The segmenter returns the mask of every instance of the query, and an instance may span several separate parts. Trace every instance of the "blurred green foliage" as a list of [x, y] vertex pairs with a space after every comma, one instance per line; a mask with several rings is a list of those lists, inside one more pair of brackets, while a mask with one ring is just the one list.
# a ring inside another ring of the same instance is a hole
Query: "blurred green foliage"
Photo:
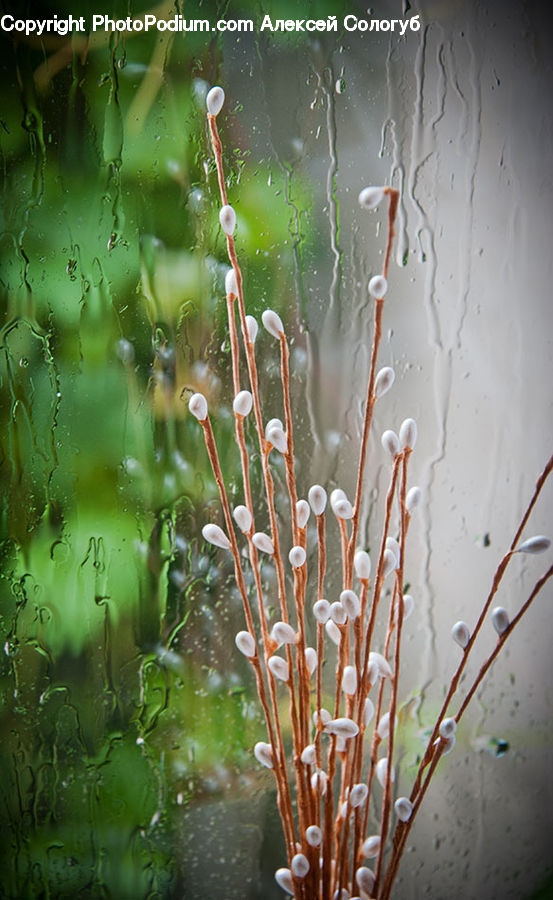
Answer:
[[[217, 79], [222, 56], [222, 38], [195, 33], [175, 37], [153, 33], [129, 36], [96, 34], [89, 47], [52, 34], [41, 41], [3, 35], [0, 143], [2, 182], [0, 391], [1, 405], [1, 537], [0, 624], [4, 648], [0, 671], [2, 706], [2, 895], [12, 897], [169, 897], [187, 877], [179, 869], [178, 811], [192, 797], [226, 788], [249, 769], [250, 747], [262, 731], [247, 669], [232, 659], [231, 636], [242, 621], [227, 565], [197, 538], [205, 518], [219, 516], [216, 494], [198, 429], [186, 412], [187, 391], [202, 389], [218, 413], [217, 444], [231, 483], [237, 460], [228, 405], [229, 368], [223, 283], [227, 265], [225, 243], [218, 224], [219, 197], [205, 126], [204, 99], [208, 85]], [[263, 301], [281, 309], [290, 303], [293, 223], [284, 195], [285, 172], [269, 159], [250, 157], [237, 105], [231, 102], [221, 118], [229, 185], [238, 216], [238, 244], [254, 313]], [[26, 15], [141, 14], [143, 6], [59, 3], [54, 10], [35, 8]], [[259, 15], [258, 5], [244, 2], [238, 10], [205, 2], [196, 15]], [[294, 175], [294, 203], [299, 210], [309, 208], [310, 187]], [[295, 5], [278, 2], [265, 9], [279, 16], [297, 15]], [[310, 15], [336, 13], [336, 3], [311, 4]]]

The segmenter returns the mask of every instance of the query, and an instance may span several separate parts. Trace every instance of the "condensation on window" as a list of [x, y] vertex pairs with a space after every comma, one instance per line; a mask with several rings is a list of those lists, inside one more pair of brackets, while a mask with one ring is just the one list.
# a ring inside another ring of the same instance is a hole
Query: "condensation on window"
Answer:
[[[340, 25], [349, 10], [321, 1], [319, 15], [337, 14], [336, 33], [157, 32], [35, 39], [3, 33], [0, 145], [2, 168], [1, 496], [2, 772], [3, 893], [7, 896], [278, 898], [274, 872], [286, 859], [272, 775], [252, 757], [254, 742], [266, 739], [251, 669], [233, 641], [245, 624], [230, 557], [201, 538], [204, 524], [223, 520], [199, 425], [187, 410], [193, 392], [205, 394], [212, 415], [224, 478], [232, 505], [244, 502], [232, 409], [233, 383], [224, 286], [228, 263], [214, 159], [205, 118], [205, 96], [211, 84], [223, 84], [227, 101], [218, 119], [248, 314], [276, 309], [289, 337], [298, 493], [303, 498], [315, 482], [353, 494], [372, 332], [368, 279], [381, 270], [387, 228], [384, 214], [360, 209], [357, 194], [366, 185], [388, 184], [401, 191], [379, 363], [395, 368], [396, 384], [374, 412], [359, 541], [376, 555], [389, 469], [379, 435], [412, 415], [420, 432], [410, 471], [424, 498], [412, 530], [404, 568], [415, 611], [407, 621], [399, 692], [401, 745], [397, 777], [402, 794], [408, 791], [459, 653], [449, 634], [454, 621], [475, 622], [552, 445], [551, 386], [552, 328], [550, 24], [537, 4], [383, 4], [371, 14], [386, 20], [420, 14], [420, 31], [347, 31]], [[551, 663], [550, 586], [540, 596], [497, 661], [458, 730], [456, 751], [443, 760], [414, 827], [396, 885], [395, 897], [533, 897], [550, 875]], [[282, 416], [277, 345], [260, 331], [256, 347], [264, 418]], [[498, 600], [513, 615], [543, 571], [540, 558], [518, 557]], [[247, 426], [254, 498], [259, 497], [259, 531], [269, 528], [254, 430]], [[547, 485], [526, 535], [552, 533], [552, 493]], [[283, 530], [287, 527], [285, 467], [275, 461], [276, 504]], [[268, 559], [261, 571], [269, 608], [277, 603], [276, 573]], [[335, 600], [341, 590], [339, 565], [329, 565], [326, 594]], [[340, 558], [339, 534], [329, 524], [329, 559]], [[490, 625], [482, 634], [482, 660], [496, 637]], [[201, 8], [215, 22], [224, 12], [210, 2]], [[257, 21], [259, 10], [247, 2], [239, 14]], [[334, 672], [326, 666], [325, 685], [332, 692]], [[125, 15], [146, 12], [132, 3]]]

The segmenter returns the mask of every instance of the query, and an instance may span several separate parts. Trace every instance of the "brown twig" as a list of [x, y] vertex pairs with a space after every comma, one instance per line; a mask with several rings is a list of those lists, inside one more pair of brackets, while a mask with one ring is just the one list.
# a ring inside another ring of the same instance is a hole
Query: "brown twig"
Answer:
[[[406, 507], [407, 473], [410, 449], [405, 449], [403, 459], [400, 493], [400, 520], [401, 524], [400, 539], [400, 554], [399, 569], [396, 575], [396, 589], [393, 593], [390, 608], [388, 631], [390, 637], [395, 624], [396, 631], [394, 663], [394, 676], [391, 683], [391, 697], [389, 709], [389, 729], [387, 763], [387, 768], [382, 805], [380, 837], [380, 843], [375, 873], [374, 893], [378, 896], [378, 887], [382, 870], [385, 848], [389, 825], [392, 801], [392, 773], [395, 731], [395, 724], [400, 668], [401, 637], [403, 620], [403, 585], [405, 550], [410, 517]], [[397, 596], [397, 618], [395, 614], [396, 594]]]

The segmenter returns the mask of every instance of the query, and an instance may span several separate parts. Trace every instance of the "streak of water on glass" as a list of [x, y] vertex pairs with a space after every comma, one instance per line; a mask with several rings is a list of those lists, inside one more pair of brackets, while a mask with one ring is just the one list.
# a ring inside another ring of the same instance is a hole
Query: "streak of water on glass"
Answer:
[[[408, 563], [417, 609], [408, 625], [402, 698], [408, 737], [398, 776], [405, 788], [454, 658], [448, 631], [456, 617], [471, 621], [547, 448], [551, 262], [549, 148], [553, 129], [548, 111], [543, 30], [528, 4], [495, 16], [482, 8], [447, 8], [424, 9], [420, 33], [341, 35], [296, 46], [228, 35], [205, 51], [196, 39], [112, 42], [53, 76], [46, 101], [25, 74], [22, 98], [6, 93], [10, 127], [22, 119], [29, 150], [9, 149], [2, 160], [25, 189], [9, 211], [9, 314], [1, 339], [6, 438], [1, 474], [11, 541], [1, 545], [7, 575], [1, 582], [6, 643], [4, 675], [7, 793], [17, 864], [25, 874], [29, 840], [34, 841], [33, 890], [47, 892], [63, 874], [76, 894], [89, 877], [97, 890], [135, 896], [191, 896], [207, 877], [228, 897], [279, 896], [271, 874], [283, 859], [273, 792], [251, 761], [251, 747], [262, 731], [246, 668], [234, 659], [232, 635], [243, 625], [229, 568], [219, 554], [207, 552], [198, 537], [204, 520], [219, 515], [215, 489], [184, 400], [196, 388], [209, 394], [233, 501], [242, 497], [232, 439], [224, 300], [225, 247], [217, 225], [218, 202], [200, 102], [190, 84], [223, 82], [229, 100], [220, 120], [251, 311], [257, 314], [269, 300], [280, 310], [292, 342], [293, 396], [301, 489], [315, 481], [352, 490], [371, 336], [372, 305], [365, 286], [380, 262], [386, 214], [359, 211], [356, 197], [363, 184], [392, 182], [402, 192], [380, 361], [396, 369], [394, 390], [377, 405], [359, 538], [374, 550], [389, 469], [378, 442], [381, 431], [414, 414], [421, 428], [410, 474], [424, 488], [425, 504], [413, 527]], [[543, 684], [549, 657], [546, 596], [476, 701], [414, 835], [396, 896], [439, 898], [463, 882], [474, 896], [520, 896], [522, 881], [531, 891], [543, 873], [549, 714]], [[275, 347], [260, 335], [257, 349], [268, 407], [279, 404]], [[535, 570], [518, 560], [501, 600], [511, 609], [523, 595]], [[514, 833], [526, 834], [515, 863], [509, 851]], [[275, 590], [269, 565], [263, 573], [270, 603]], [[502, 735], [511, 749], [491, 755]], [[550, 516], [541, 515], [537, 530], [550, 529]], [[327, 586], [336, 591], [337, 565]]]

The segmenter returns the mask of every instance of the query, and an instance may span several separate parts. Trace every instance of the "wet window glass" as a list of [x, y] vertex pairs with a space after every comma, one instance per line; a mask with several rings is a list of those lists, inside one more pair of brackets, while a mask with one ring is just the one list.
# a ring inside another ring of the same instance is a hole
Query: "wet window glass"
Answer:
[[[279, 316], [287, 337], [296, 498], [306, 500], [313, 484], [346, 491], [361, 548], [370, 553], [375, 578], [392, 464], [380, 437], [413, 417], [419, 434], [409, 462], [409, 487], [419, 486], [401, 562], [402, 656], [397, 685], [393, 800], [409, 794], [453, 673], [553, 447], [551, 347], [551, 25], [536, 3], [362, 5], [318, 0], [300, 12], [287, 2], [145, 6], [133, 3], [6, 9], [2, 23], [0, 150], [2, 176], [0, 392], [0, 536], [2, 896], [11, 897], [277, 898], [285, 895], [274, 871], [289, 864], [270, 759], [253, 747], [269, 740], [248, 650], [242, 593], [201, 422], [188, 408], [195, 393], [206, 398], [229, 508], [247, 504], [242, 471], [247, 459], [256, 532], [269, 536], [273, 525], [255, 409], [244, 417], [243, 448], [236, 438], [236, 381], [228, 316], [229, 255], [218, 173], [236, 217], [234, 240], [245, 310], [260, 326], [254, 349], [263, 423], [279, 418], [268, 431], [275, 517], [282, 543], [283, 578], [260, 540], [256, 567], [239, 522], [233, 527], [261, 648], [256, 591], [261, 590], [269, 630], [278, 619], [282, 587], [293, 598], [304, 556], [287, 557], [300, 529], [291, 512], [286, 452], [292, 434], [283, 400]], [[441, 761], [407, 842], [392, 897], [539, 897], [550, 893], [548, 774], [552, 766], [550, 615], [552, 588], [548, 581], [493, 665], [457, 728], [455, 749]], [[485, 622], [448, 714], [456, 714], [480, 668], [552, 561], [546, 545], [513, 555], [492, 606], [506, 610]], [[369, 280], [387, 271], [377, 369], [393, 368], [395, 384], [375, 402], [359, 504], [355, 490], [380, 286]], [[324, 598], [336, 603], [344, 587], [342, 521], [328, 504]], [[316, 647], [318, 526], [313, 511], [306, 526], [305, 641]], [[547, 479], [519, 541], [552, 533], [552, 487]], [[289, 778], [294, 780], [293, 727], [285, 685], [274, 676]], [[389, 191], [378, 205], [358, 200], [367, 186], [387, 186], [398, 201], [389, 267], [386, 259]], [[335, 703], [337, 652], [327, 634], [328, 657], [321, 671], [323, 700]], [[215, 119], [222, 146], [218, 160], [205, 101], [213, 84], [224, 87], [225, 100]], [[382, 893], [399, 808], [392, 807], [386, 854], [368, 859]], [[367, 807], [370, 821], [380, 822], [383, 788], [376, 781]], [[250, 389], [237, 304], [240, 389]], [[376, 626], [373, 649], [383, 653], [390, 627], [384, 617]], [[381, 589], [395, 627], [393, 576]], [[305, 693], [311, 741], [316, 676]], [[353, 865], [349, 877], [331, 882], [356, 896]], [[389, 536], [401, 542], [402, 515], [394, 513]], [[225, 530], [220, 546], [206, 524]], [[262, 327], [267, 308], [278, 317]]]

